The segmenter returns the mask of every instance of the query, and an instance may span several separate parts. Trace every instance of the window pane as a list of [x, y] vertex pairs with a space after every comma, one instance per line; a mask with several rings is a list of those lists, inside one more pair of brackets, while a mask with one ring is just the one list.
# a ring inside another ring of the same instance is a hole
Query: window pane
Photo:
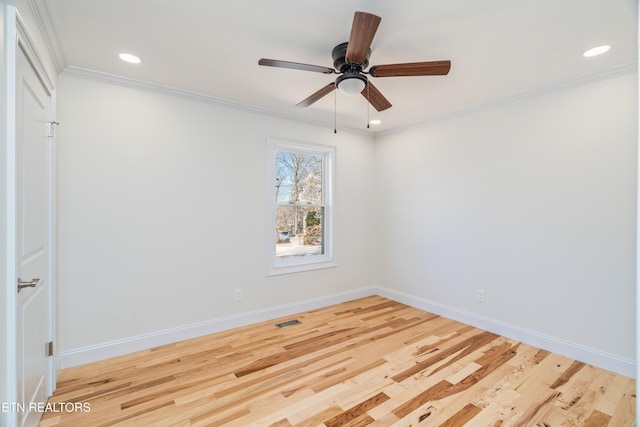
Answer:
[[268, 137], [269, 195], [268, 213], [269, 217], [268, 250], [268, 275], [286, 274], [332, 267], [336, 265], [334, 253], [332, 207], [335, 170], [335, 147], [285, 140]]
[[290, 205], [286, 206], [276, 206], [276, 226], [277, 230], [276, 241], [276, 257], [281, 258], [320, 255], [324, 254], [323, 233], [324, 209], [320, 207], [312, 207], [296, 205]]
[[276, 179], [275, 192], [276, 203], [281, 204], [312, 204], [319, 205], [323, 203], [322, 198], [322, 156], [297, 153], [293, 152], [278, 151], [276, 158], [275, 175]]

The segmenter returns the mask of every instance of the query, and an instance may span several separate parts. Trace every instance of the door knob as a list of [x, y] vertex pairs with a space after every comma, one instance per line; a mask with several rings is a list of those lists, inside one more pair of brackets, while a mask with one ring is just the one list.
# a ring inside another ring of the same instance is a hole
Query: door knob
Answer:
[[17, 281], [18, 283], [17, 290], [19, 293], [22, 289], [30, 287], [36, 287], [38, 283], [40, 280], [39, 278], [35, 278], [30, 281], [24, 281], [20, 278], [18, 278]]

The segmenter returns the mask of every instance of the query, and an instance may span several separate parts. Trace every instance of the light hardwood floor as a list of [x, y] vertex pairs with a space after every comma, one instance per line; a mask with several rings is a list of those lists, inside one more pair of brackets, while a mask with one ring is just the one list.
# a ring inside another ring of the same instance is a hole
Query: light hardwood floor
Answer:
[[[90, 405], [90, 412], [46, 412], [40, 426], [254, 426], [471, 426], [607, 427], [635, 425], [635, 380], [380, 297], [369, 297], [321, 309], [65, 370], [60, 373], [57, 389], [49, 403], [69, 402]], [[273, 324], [295, 318], [303, 324], [278, 329]]]

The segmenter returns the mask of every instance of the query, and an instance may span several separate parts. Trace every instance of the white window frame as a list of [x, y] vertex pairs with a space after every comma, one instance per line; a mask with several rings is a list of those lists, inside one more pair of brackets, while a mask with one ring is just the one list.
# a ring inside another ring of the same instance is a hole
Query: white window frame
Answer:
[[[337, 265], [335, 247], [333, 208], [336, 155], [336, 148], [332, 146], [321, 145], [289, 140], [273, 137], [267, 137], [268, 155], [267, 194], [268, 218], [267, 234], [268, 276], [300, 272], [333, 267]], [[323, 157], [322, 185], [322, 194], [324, 205], [323, 222], [323, 242], [324, 254], [302, 257], [278, 258], [276, 254], [275, 232], [276, 216], [275, 184], [276, 180], [276, 155], [277, 151], [286, 151]]]

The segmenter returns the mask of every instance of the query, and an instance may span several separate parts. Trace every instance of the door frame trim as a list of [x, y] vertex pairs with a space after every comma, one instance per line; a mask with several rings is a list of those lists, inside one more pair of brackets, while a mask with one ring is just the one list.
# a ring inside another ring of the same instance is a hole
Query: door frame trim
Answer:
[[[17, 160], [16, 145], [16, 114], [15, 110], [17, 85], [17, 13], [14, 7], [5, 6], [5, 47], [6, 105], [6, 151], [5, 166], [6, 172], [5, 181], [6, 187], [5, 216], [6, 220], [5, 229], [6, 242], [5, 253], [6, 277], [5, 298], [6, 326], [5, 337], [7, 350], [14, 349], [6, 352], [6, 397], [9, 402], [17, 402], [17, 368], [16, 351], [17, 341], [15, 325], [16, 315], [17, 295], [13, 287], [17, 280], [16, 227], [16, 164]], [[8, 426], [17, 425], [17, 413], [9, 413], [7, 417]]]

